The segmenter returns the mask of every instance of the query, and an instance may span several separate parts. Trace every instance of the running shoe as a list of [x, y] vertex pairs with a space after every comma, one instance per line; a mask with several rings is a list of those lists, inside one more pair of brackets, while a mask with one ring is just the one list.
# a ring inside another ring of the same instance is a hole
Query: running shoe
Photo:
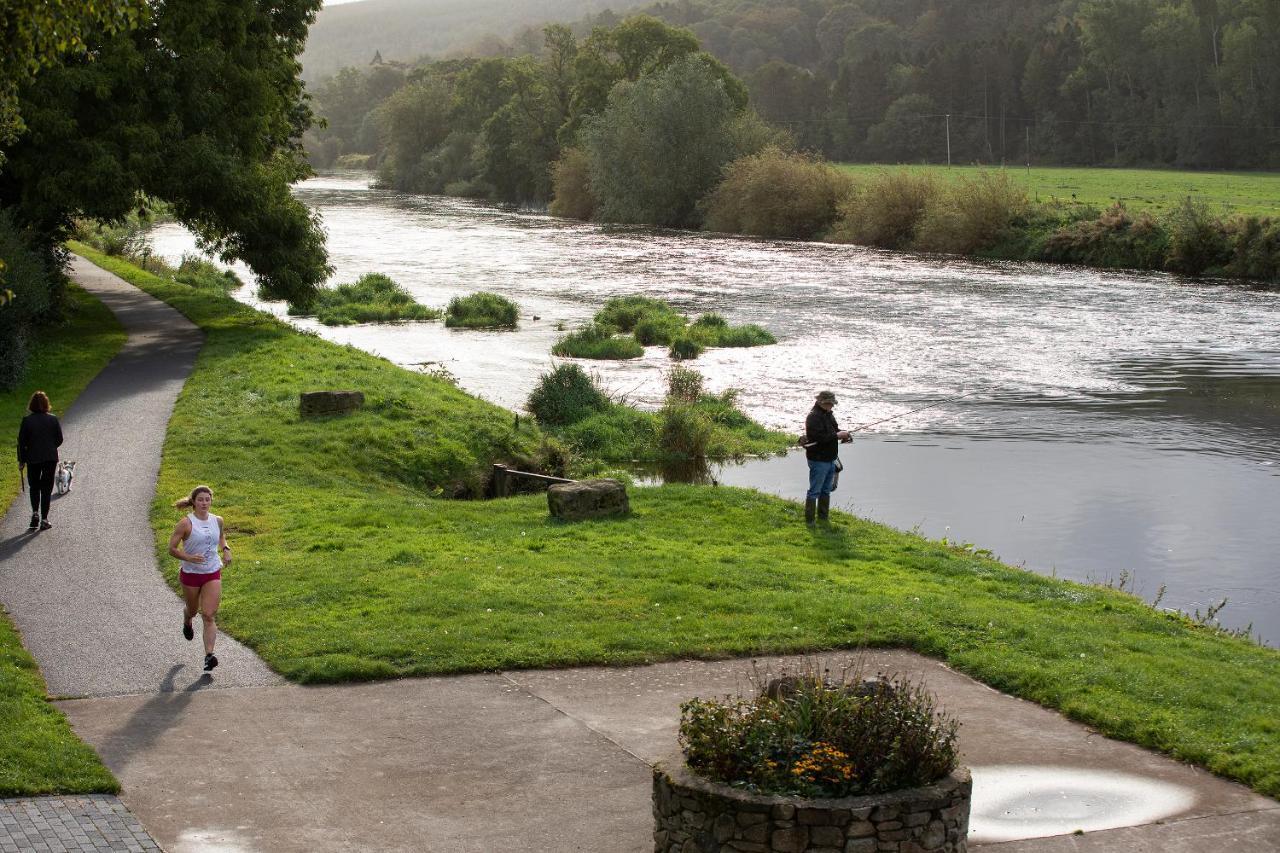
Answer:
[[48, 530], [52, 528], [52, 524], [46, 519], [42, 519], [40, 522], [39, 527], [40, 530]]
[[29, 525], [28, 530], [38, 530], [40, 523], [40, 519], [38, 514], [32, 514]]
[[218, 664], [218, 658], [212, 653], [205, 654], [204, 669], [205, 672], [211, 672]]
[[182, 633], [185, 639], [189, 641], [193, 640], [194, 636], [194, 632], [191, 624], [189, 620], [184, 620], [182, 629]]

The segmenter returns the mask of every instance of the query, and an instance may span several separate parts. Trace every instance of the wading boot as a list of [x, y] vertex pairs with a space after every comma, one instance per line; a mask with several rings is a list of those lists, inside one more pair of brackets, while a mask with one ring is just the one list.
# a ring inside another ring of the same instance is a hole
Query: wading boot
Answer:
[[829, 521], [830, 495], [823, 495], [818, 498], [817, 505], [817, 517], [819, 521]]
[[805, 503], [805, 521], [806, 525], [813, 526], [815, 522], [816, 501], [813, 499], [806, 498]]

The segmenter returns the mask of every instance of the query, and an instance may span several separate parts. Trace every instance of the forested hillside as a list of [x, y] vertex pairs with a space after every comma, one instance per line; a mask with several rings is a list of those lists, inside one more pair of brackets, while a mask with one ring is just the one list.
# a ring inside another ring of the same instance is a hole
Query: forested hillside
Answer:
[[1252, 168], [1280, 166], [1280, 3], [1272, 0], [787, 0], [702, 0], [655, 4], [650, 13], [693, 30], [705, 48], [743, 76], [763, 117], [790, 126], [803, 143], [839, 160], [945, 161], [949, 113], [952, 158], [959, 161], [1166, 165], [1199, 168]]
[[[754, 105], [765, 119], [790, 129], [800, 146], [839, 161], [946, 162], [949, 148], [953, 162], [1171, 166], [1191, 168], [1280, 168], [1280, 3], [1275, 0], [682, 0], [648, 5], [643, 11], [694, 33], [704, 49], [728, 65], [747, 84]], [[590, 4], [546, 1], [502, 7], [496, 2], [439, 0], [420, 15], [422, 25], [444, 33], [465, 16], [467, 32], [477, 32], [503, 8], [582, 14]], [[382, 27], [387, 39], [414, 39], [412, 28], [389, 17], [377, 25], [376, 10], [411, 5], [405, 0], [373, 0], [324, 12], [313, 33], [309, 59], [326, 37], [326, 28], [364, 6], [361, 27]], [[490, 52], [514, 55], [543, 51], [540, 25], [514, 34]], [[569, 27], [582, 38], [596, 22], [574, 17]], [[403, 55], [429, 53], [433, 46], [423, 39]], [[364, 66], [372, 52], [366, 48], [357, 59]], [[511, 11], [503, 24], [519, 23]], [[321, 90], [320, 109], [329, 107]]]
[[[313, 82], [331, 76], [343, 67], [367, 65], [376, 53], [389, 62], [412, 62], [429, 55], [438, 56], [471, 51], [489, 45], [491, 50], [503, 38], [509, 43], [520, 29], [555, 21], [571, 21], [609, 9], [619, 12], [644, 4], [645, 0], [366, 0], [323, 8], [311, 30], [303, 58], [304, 78]], [[535, 34], [534, 47], [542, 44], [541, 34]]]

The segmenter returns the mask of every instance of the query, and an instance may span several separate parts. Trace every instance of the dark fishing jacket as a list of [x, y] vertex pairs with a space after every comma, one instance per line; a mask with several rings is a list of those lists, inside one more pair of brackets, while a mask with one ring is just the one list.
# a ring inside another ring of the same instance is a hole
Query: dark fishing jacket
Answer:
[[33, 412], [22, 418], [17, 443], [17, 460], [19, 464], [33, 464], [59, 461], [57, 448], [64, 442], [58, 418], [49, 412]]
[[806, 443], [812, 443], [806, 450], [806, 457], [810, 460], [831, 462], [838, 457], [838, 440], [837, 435], [839, 428], [833, 412], [829, 412], [815, 404], [805, 421]]

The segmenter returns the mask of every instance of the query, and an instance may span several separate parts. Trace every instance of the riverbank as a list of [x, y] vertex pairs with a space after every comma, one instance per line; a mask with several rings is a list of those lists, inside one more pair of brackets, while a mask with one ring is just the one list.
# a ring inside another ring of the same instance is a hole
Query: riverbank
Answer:
[[[64, 715], [46, 700], [46, 683], [6, 614], [0, 616], [0, 732], [0, 797], [29, 796], [52, 793], [115, 793], [120, 786], [91, 748], [74, 735]], [[0, 420], [16, 427], [34, 390], [46, 390], [57, 413], [61, 415], [122, 346], [126, 336], [111, 311], [76, 286], [68, 290], [73, 309], [66, 324], [40, 330], [33, 340], [26, 381], [16, 390], [0, 395]], [[20, 491], [20, 482], [17, 476], [0, 477], [0, 504], [8, 508]], [[9, 541], [2, 546], [7, 553], [20, 546], [21, 542]]]
[[[209, 339], [171, 422], [154, 514], [159, 553], [173, 524], [169, 501], [196, 482], [212, 481], [239, 563], [220, 621], [284, 675], [308, 683], [551, 665], [619, 663], [864, 646], [902, 646], [929, 654], [1002, 690], [1042, 703], [1108, 733], [1196, 763], [1274, 796], [1280, 792], [1280, 743], [1269, 720], [1280, 697], [1280, 654], [1190, 623], [1114, 591], [1040, 577], [963, 550], [837, 513], [830, 529], [805, 529], [797, 505], [746, 490], [671, 486], [633, 490], [630, 519], [572, 525], [551, 524], [540, 495], [485, 502], [435, 499], [419, 482], [441, 482], [458, 454], [498, 450], [517, 439], [507, 428], [475, 431], [476, 415], [502, 413], [435, 378], [405, 371], [381, 359], [299, 333], [222, 295], [196, 292], [84, 252], [177, 308], [204, 328]], [[362, 387], [368, 396], [365, 409], [350, 418], [304, 423], [296, 415], [300, 389]], [[464, 423], [476, 446], [463, 444], [453, 425]]]

